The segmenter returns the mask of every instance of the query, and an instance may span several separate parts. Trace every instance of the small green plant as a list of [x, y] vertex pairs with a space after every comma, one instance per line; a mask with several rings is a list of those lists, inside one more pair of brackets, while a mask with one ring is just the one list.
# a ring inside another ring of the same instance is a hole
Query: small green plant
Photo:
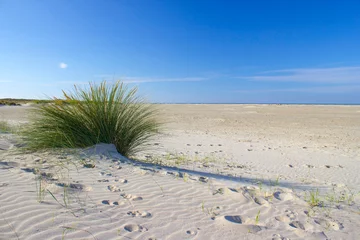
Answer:
[[[327, 193], [325, 197], [325, 198], [328, 202], [333, 203], [339, 204], [341, 202], [345, 203], [349, 205], [350, 205], [354, 204], [356, 193], [352, 190], [348, 188], [342, 190], [337, 192], [334, 187], [332, 190], [332, 191]], [[360, 193], [359, 191], [358, 195]]]
[[255, 224], [258, 225], [260, 218], [260, 212], [261, 214], [260, 210], [259, 210], [255, 218]]
[[176, 155], [175, 158], [175, 165], [177, 165], [186, 164], [187, 160], [185, 156], [183, 155]]
[[35, 176], [36, 190], [37, 196], [37, 200], [39, 203], [43, 202], [44, 199], [46, 194], [46, 182], [43, 178], [41, 174]]
[[214, 218], [220, 214], [216, 211], [220, 209], [217, 205], [217, 207], [205, 208], [205, 203], [206, 202], [202, 201], [201, 208], [203, 213], [205, 213], [205, 214], [210, 216], [211, 218], [212, 219], [216, 219]]
[[47, 191], [58, 204], [65, 208], [68, 208], [69, 202], [69, 197], [68, 192], [67, 185], [64, 185], [63, 188], [63, 203], [60, 202], [50, 190], [47, 190]]
[[316, 191], [312, 190], [307, 193], [305, 193], [305, 199], [311, 207], [320, 206], [322, 205], [322, 202], [320, 198], [319, 190], [317, 188]]
[[269, 181], [270, 185], [275, 187], [278, 186], [279, 186], [280, 176], [278, 175], [276, 179], [274, 180], [276, 181], [273, 181], [269, 179]]
[[186, 173], [182, 173], [182, 175], [184, 182], [187, 182], [189, 178], [189, 175]]

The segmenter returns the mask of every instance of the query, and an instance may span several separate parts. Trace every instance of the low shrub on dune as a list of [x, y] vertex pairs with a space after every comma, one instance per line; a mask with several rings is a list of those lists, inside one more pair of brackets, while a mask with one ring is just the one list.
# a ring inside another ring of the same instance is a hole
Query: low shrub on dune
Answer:
[[58, 99], [54, 99], [56, 103], [45, 104], [35, 108], [33, 120], [29, 127], [25, 132], [25, 138], [28, 142], [28, 146], [33, 149], [87, 147], [99, 143], [110, 143], [115, 145], [118, 152], [125, 156], [129, 156], [143, 148], [145, 143], [147, 143], [158, 131], [160, 124], [157, 118], [157, 111], [154, 105], [148, 104], [142, 98], [137, 96], [137, 88], [129, 88], [120, 82], [110, 85], [103, 81], [101, 84], [92, 84], [91, 82], [87, 88], [80, 88], [74, 85], [74, 90], [68, 93], [64, 92], [65, 102], [71, 104], [59, 104]]

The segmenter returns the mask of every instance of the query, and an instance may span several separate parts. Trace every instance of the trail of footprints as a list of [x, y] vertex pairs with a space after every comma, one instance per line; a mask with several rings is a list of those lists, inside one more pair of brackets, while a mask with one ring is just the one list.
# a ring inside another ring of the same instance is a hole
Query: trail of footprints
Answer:
[[[304, 231], [310, 231], [314, 226], [308, 222], [298, 220], [298, 213], [291, 210], [286, 210], [284, 214], [275, 217], [276, 220], [286, 224], [295, 230], [300, 229]], [[96, 182], [109, 183], [115, 183], [107, 185], [107, 190], [114, 193], [119, 194], [120, 197], [129, 201], [140, 201], [144, 199], [140, 196], [133, 195], [124, 192], [120, 185], [129, 183], [127, 179], [122, 179], [116, 178], [112, 180], [108, 179], [100, 179]], [[253, 233], [257, 233], [267, 228], [253, 223], [248, 217], [240, 215], [227, 215], [219, 218], [231, 223], [244, 225]], [[228, 189], [234, 192], [241, 193], [251, 198], [256, 204], [267, 207], [271, 207], [266, 197], [260, 196], [256, 194], [257, 188], [249, 186], [238, 189]], [[320, 218], [313, 219], [313, 223], [321, 226], [322, 228], [336, 231], [342, 229], [343, 226], [334, 221]], [[279, 201], [289, 201], [293, 200], [294, 196], [291, 192], [285, 192], [280, 190], [273, 193], [273, 197]], [[148, 231], [148, 229], [138, 224], [128, 224], [123, 227], [127, 232], [143, 232]], [[152, 213], [145, 211], [134, 210], [127, 212], [127, 215], [134, 217], [145, 218], [152, 218]], [[66, 184], [57, 182], [56, 185], [62, 187], [66, 186], [76, 190], [90, 191], [91, 189], [84, 185], [77, 183]], [[113, 206], [117, 206], [125, 204], [125, 202], [118, 201], [102, 200], [101, 203], [105, 205]], [[197, 236], [200, 229], [191, 229], [186, 231], [186, 234], [190, 236]], [[201, 176], [197, 178], [191, 178], [201, 183], [207, 183], [209, 178]], [[189, 177], [188, 174], [181, 173], [175, 174], [167, 171], [165, 175], [176, 175], [182, 178]], [[272, 238], [275, 240], [280, 239], [284, 240], [289, 239], [279, 234], [274, 234]], [[22, 168], [23, 171], [30, 173], [37, 174], [36, 170], [31, 168]], [[102, 171], [99, 174], [104, 177], [114, 177], [111, 173]], [[225, 190], [223, 187], [214, 192], [214, 194], [224, 194]], [[55, 181], [50, 174], [41, 173], [42, 176]], [[218, 216], [213, 218], [213, 220], [218, 219]], [[156, 172], [163, 174], [160, 170]], [[306, 210], [303, 214], [307, 214]]]
[[[298, 212], [287, 209], [282, 215], [275, 216], [276, 221], [281, 222], [286, 224], [295, 230], [300, 229], [304, 231], [311, 231], [314, 227], [311, 223], [304, 221], [300, 221], [298, 218]], [[222, 217], [218, 217], [219, 213], [215, 217], [211, 217], [212, 220], [223, 219], [230, 223], [244, 225], [252, 233], [257, 233], [268, 228], [262, 225], [254, 224], [254, 220], [242, 215], [227, 215]], [[238, 189], [229, 188], [230, 191], [241, 193], [250, 198], [257, 204], [268, 208], [272, 208], [267, 198], [262, 196], [257, 193], [258, 189], [252, 186], [246, 186]], [[112, 184], [107, 186], [107, 188], [110, 192], [119, 193], [122, 198], [131, 201], [140, 201], [144, 199], [140, 196], [125, 193], [118, 185]], [[326, 229], [330, 229], [336, 231], [342, 229], [342, 225], [334, 221], [318, 218], [313, 219], [313, 223], [317, 224]], [[292, 190], [286, 191], [280, 189], [271, 195], [280, 202], [292, 201], [295, 198], [291, 191]], [[145, 218], [152, 218], [152, 213], [145, 211], [134, 210], [127, 212], [127, 215], [134, 217]], [[148, 229], [138, 224], [128, 224], [123, 227], [128, 232], [143, 232], [148, 231]], [[186, 231], [186, 234], [193, 237], [197, 235], [200, 229], [191, 229]], [[121, 204], [117, 201], [103, 200], [102, 203], [106, 205], [110, 205], [117, 206]], [[290, 239], [279, 234], [273, 234], [272, 239], [275, 240], [285, 240]], [[129, 183], [126, 179], [119, 179], [115, 178], [112, 182], [123, 184]], [[207, 183], [209, 179], [201, 176], [196, 179], [198, 182]], [[220, 188], [213, 194], [224, 194], [226, 189]], [[180, 177], [180, 178], [184, 178], [185, 173], [174, 174]], [[102, 179], [97, 182], [111, 182], [108, 179]], [[101, 173], [102, 176], [112, 176], [107, 173]], [[171, 172], [164, 174], [167, 175], [175, 175]], [[158, 173], [164, 175], [162, 171], [159, 170]], [[304, 211], [305, 216], [308, 211]]]
[[[144, 199], [140, 196], [138, 196], [130, 194], [126, 194], [123, 189], [116, 185], [108, 185], [107, 188], [110, 192], [118, 193], [121, 192], [120, 196], [124, 198], [125, 199], [132, 201], [140, 201]], [[129, 232], [145, 232], [149, 230], [147, 228], [137, 224], [128, 224], [124, 226], [124, 229]], [[153, 217], [151, 213], [146, 211], [142, 211], [134, 210], [135, 211], [131, 211], [127, 212], [127, 215], [134, 217], [149, 218]], [[119, 201], [102, 200], [101, 204], [116, 206], [124, 204], [123, 202], [119, 203]], [[124, 184], [128, 183], [128, 179], [120, 179], [114, 178], [113, 182]], [[111, 173], [100, 172], [101, 177], [102, 176], [112, 176]], [[106, 179], [101, 179], [97, 181], [100, 182], [110, 182], [110, 180]]]

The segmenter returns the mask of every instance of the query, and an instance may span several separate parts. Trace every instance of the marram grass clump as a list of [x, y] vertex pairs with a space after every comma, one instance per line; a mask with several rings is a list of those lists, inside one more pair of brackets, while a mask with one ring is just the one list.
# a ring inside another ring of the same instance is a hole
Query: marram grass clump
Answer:
[[34, 111], [34, 118], [28, 129], [24, 132], [29, 148], [34, 149], [87, 147], [99, 143], [110, 143], [115, 145], [118, 152], [125, 156], [129, 156], [142, 149], [147, 142], [159, 131], [160, 123], [157, 118], [157, 110], [154, 105], [148, 104], [142, 98], [137, 96], [137, 88], [129, 88], [120, 82], [110, 85], [104, 81], [100, 84], [94, 84], [90, 83], [88, 88], [80, 88], [74, 85], [74, 91], [67, 93], [63, 91], [65, 102], [71, 104], [61, 104], [51, 103], [38, 106]]

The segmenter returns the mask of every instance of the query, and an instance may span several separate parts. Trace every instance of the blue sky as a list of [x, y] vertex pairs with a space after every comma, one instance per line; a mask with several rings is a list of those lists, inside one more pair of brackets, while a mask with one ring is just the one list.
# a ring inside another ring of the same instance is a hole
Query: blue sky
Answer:
[[70, 90], [73, 84], [119, 79], [130, 84], [139, 86], [140, 92], [153, 102], [202, 103], [360, 103], [360, 1], [267, 1], [155, 0], [52, 0], [48, 1], [34, 0], [0, 0], [0, 98], [43, 98], [61, 95], [61, 89]]

